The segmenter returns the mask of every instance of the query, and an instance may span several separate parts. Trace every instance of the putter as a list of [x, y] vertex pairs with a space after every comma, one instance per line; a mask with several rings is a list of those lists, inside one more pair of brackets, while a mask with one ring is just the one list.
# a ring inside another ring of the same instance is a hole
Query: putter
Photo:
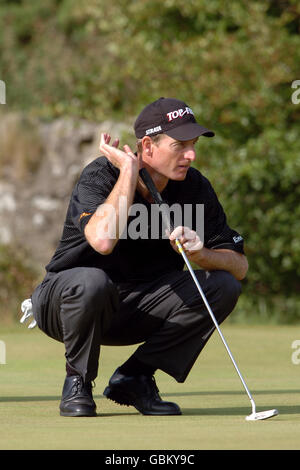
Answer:
[[[233, 364], [250, 401], [252, 408], [252, 413], [245, 418], [248, 421], [264, 420], [279, 415], [278, 410], [274, 409], [258, 412], [256, 410], [256, 405], [254, 400], [235, 361], [228, 345], [221, 331], [217, 321], [212, 311], [193, 269], [178, 239], [176, 239], [175, 242], [179, 252], [182, 256], [206, 307], [222, 341]], [[140, 175], [147, 188], [151, 194], [155, 202], [159, 207], [163, 219], [166, 226], [169, 227], [171, 232], [172, 228], [170, 219], [163, 206], [164, 202], [151, 177], [146, 169], [143, 167], [140, 171]]]

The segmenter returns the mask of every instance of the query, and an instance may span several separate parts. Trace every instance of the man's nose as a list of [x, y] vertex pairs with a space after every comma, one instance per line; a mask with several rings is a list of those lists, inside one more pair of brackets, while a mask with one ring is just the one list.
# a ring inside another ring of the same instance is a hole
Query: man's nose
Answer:
[[196, 153], [194, 148], [189, 148], [185, 150], [184, 158], [192, 162], [193, 161], [194, 161], [196, 157]]

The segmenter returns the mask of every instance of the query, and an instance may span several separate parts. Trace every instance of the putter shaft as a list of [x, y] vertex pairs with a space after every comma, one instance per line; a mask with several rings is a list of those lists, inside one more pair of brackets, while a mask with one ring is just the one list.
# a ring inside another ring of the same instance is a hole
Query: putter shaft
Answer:
[[[189, 271], [200, 294], [214, 324], [225, 347], [233, 364], [251, 403], [252, 409], [252, 413], [256, 414], [256, 406], [253, 398], [236, 363], [228, 345], [220, 329], [217, 321], [213, 313], [202, 289], [200, 285], [192, 267], [184, 251], [181, 244], [177, 238], [175, 241], [179, 252], [182, 256]], [[169, 230], [171, 234], [174, 228], [172, 223], [163, 205], [163, 200], [153, 181], [145, 167], [140, 170], [140, 174], [146, 186], [150, 192], [155, 202], [158, 206], [162, 216], [165, 225]]]
[[[213, 313], [197, 278], [179, 240], [177, 238], [175, 241], [179, 252], [182, 256], [196, 286], [215, 326], [222, 341], [233, 364], [251, 403], [252, 409], [252, 414], [245, 419], [250, 420], [266, 419], [270, 417], [278, 415], [278, 410], [269, 410], [265, 412], [256, 413], [256, 406], [253, 398], [238, 367], [223, 335], [220, 329], [217, 321]], [[158, 206], [165, 224], [171, 233], [174, 229], [173, 225], [163, 205], [163, 200], [146, 168], [141, 168], [140, 173], [141, 177], [152, 196], [155, 202]]]
[[227, 351], [237, 372], [240, 379], [248, 396], [252, 406], [252, 413], [256, 413], [256, 406], [253, 398], [237, 365], [228, 345], [220, 329], [217, 321], [212, 311], [203, 291], [200, 285], [192, 267], [178, 239], [176, 239], [175, 242], [178, 248], [178, 250], [182, 256], [191, 275], [198, 290], [207, 309], [216, 328]]

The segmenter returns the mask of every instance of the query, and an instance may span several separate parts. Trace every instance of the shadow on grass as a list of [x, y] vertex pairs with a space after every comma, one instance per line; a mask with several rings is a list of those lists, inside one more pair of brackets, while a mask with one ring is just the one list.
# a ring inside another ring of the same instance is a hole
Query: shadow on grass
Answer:
[[[250, 402], [248, 407], [237, 407], [207, 408], [187, 408], [181, 407], [183, 415], [188, 416], [247, 416], [252, 412]], [[62, 396], [12, 396], [10, 397], [0, 397], [0, 403], [5, 402], [40, 402], [55, 401], [59, 402]], [[162, 396], [183, 396], [208, 395], [215, 395], [220, 394], [233, 395], [242, 393], [244, 392], [232, 392], [190, 392], [179, 394], [180, 393], [166, 394], [162, 394]], [[289, 406], [286, 405], [277, 407], [280, 415], [285, 415], [300, 414], [300, 405], [298, 406], [291, 405]], [[120, 412], [108, 413], [98, 413], [97, 417], [129, 416], [133, 416], [140, 413], [133, 413], [126, 410]], [[256, 393], [266, 394], [273, 393], [271, 394], [292, 393], [299, 392], [295, 390], [278, 390], [273, 392], [267, 391], [261, 391]], [[265, 405], [261, 404], [257, 407], [257, 412], [271, 408], [269, 404]], [[94, 396], [95, 400], [104, 399], [103, 395]]]
[[56, 401], [61, 400], [61, 396], [10, 396], [8, 397], [0, 397], [0, 403], [5, 402], [35, 402], [52, 401]]
[[[246, 416], [251, 413], [250, 403], [248, 407], [242, 407], [202, 408], [182, 408], [182, 413], [186, 416], [223, 416], [234, 415], [238, 416], [242, 415]], [[203, 391], [164, 393], [160, 394], [163, 398], [168, 397], [201, 396], [216, 395], [241, 395], [245, 393], [242, 389], [241, 391]], [[5, 397], [0, 397], [0, 403], [11, 402], [35, 402], [60, 401], [61, 396], [7, 396]], [[253, 395], [266, 395], [270, 394], [274, 395], [299, 393], [299, 389], [281, 389], [279, 390], [257, 390], [253, 392]], [[278, 407], [280, 415], [296, 414], [300, 414], [300, 403], [299, 406], [288, 405], [280, 406]], [[98, 415], [103, 417], [107, 416], [124, 415], [131, 415], [133, 414], [124, 410], [123, 412], [98, 414]], [[257, 411], [261, 411], [270, 407], [268, 405], [262, 405], [257, 406]], [[93, 395], [96, 400], [106, 398], [102, 395]]]
[[[241, 416], [246, 416], [250, 415], [252, 411], [250, 404], [249, 407], [241, 407], [209, 408], [182, 408], [182, 414], [186, 416], [228, 416], [232, 415]], [[279, 415], [285, 415], [300, 414], [300, 406], [285, 406], [287, 405], [278, 407]], [[269, 405], [261, 405], [257, 408], [256, 412], [264, 411], [270, 409]]]
[[[174, 397], [197, 396], [204, 396], [241, 395], [246, 393], [242, 390], [238, 391], [205, 391], [183, 392], [161, 393], [161, 397]], [[0, 402], [31, 402], [56, 401], [61, 400], [61, 395], [57, 396], [14, 396], [0, 397]], [[253, 390], [252, 393], [253, 396], [258, 395], [265, 395], [272, 394], [270, 395], [285, 394], [299, 394], [299, 389], [283, 389], [281, 390]], [[104, 395], [94, 394], [94, 399], [104, 399]]]
[[[245, 392], [241, 389], [242, 390], [229, 391], [231, 390], [223, 391], [225, 390], [215, 391], [205, 391], [183, 392], [161, 393], [161, 396], [167, 397], [178, 396], [178, 397], [183, 396], [205, 396], [210, 395], [208, 396], [219, 395], [243, 395]], [[270, 395], [283, 394], [299, 394], [299, 389], [284, 389], [280, 390], [252, 390], [251, 393], [253, 395], [265, 395], [272, 394]]]

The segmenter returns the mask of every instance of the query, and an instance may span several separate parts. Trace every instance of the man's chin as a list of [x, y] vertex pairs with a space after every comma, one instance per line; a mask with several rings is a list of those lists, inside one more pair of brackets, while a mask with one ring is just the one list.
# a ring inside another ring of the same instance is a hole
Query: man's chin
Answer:
[[170, 179], [174, 180], [175, 181], [181, 181], [185, 180], [187, 174], [187, 170], [186, 172], [174, 173]]
[[182, 176], [174, 178], [175, 181], [181, 181], [185, 180], [186, 176], [185, 174], [184, 176]]

